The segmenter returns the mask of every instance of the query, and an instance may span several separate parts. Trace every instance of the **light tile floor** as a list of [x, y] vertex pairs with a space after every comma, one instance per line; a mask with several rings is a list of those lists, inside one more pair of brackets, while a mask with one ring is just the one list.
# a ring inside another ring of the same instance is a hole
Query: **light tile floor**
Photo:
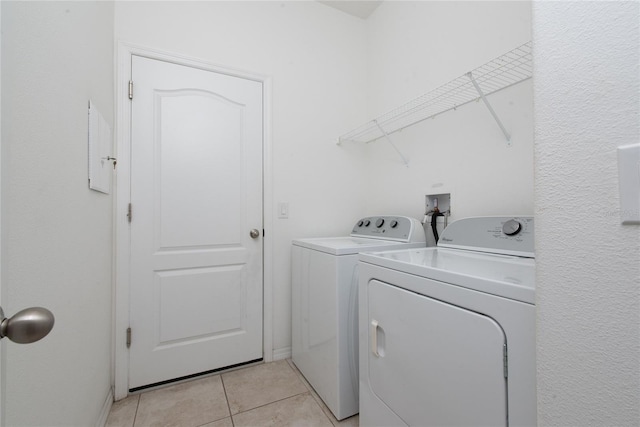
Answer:
[[107, 420], [107, 427], [177, 426], [184, 427], [256, 427], [261, 426], [358, 427], [358, 414], [342, 421], [337, 420], [290, 360], [281, 360], [206, 377], [130, 396], [114, 404]]

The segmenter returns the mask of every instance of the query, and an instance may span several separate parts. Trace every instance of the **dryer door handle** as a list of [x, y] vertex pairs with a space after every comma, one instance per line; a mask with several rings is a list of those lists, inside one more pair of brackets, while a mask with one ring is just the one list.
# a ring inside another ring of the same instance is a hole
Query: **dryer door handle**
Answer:
[[[384, 349], [379, 346], [380, 343], [384, 347], [384, 330], [379, 326], [379, 322], [374, 319], [371, 322], [371, 350], [373, 354], [377, 357], [384, 357]], [[381, 339], [379, 343], [379, 335]]]

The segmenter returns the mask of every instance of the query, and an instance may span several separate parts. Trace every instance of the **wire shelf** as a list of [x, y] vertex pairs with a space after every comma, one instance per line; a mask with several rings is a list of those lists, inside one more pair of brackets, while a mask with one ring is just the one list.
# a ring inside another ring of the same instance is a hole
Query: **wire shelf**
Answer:
[[[338, 144], [347, 141], [369, 143], [415, 124], [482, 98], [486, 102], [485, 95], [489, 95], [519, 83], [532, 77], [532, 43], [528, 42], [503, 55], [425, 94], [420, 96], [401, 106], [339, 137]], [[500, 125], [499, 120], [494, 116]]]

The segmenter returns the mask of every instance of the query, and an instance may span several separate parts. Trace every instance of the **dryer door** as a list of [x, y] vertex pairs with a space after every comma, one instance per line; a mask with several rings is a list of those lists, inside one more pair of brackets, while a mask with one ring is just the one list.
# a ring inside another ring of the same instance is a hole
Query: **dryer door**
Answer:
[[504, 368], [506, 339], [502, 329], [492, 318], [387, 284], [372, 279], [368, 286], [369, 354], [369, 381], [372, 391], [394, 412], [410, 426], [507, 426], [507, 382]]

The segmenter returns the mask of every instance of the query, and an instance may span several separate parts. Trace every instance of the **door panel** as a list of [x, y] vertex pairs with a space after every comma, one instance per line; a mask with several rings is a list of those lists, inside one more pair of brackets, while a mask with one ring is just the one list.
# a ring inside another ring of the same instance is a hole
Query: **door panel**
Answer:
[[129, 388], [135, 388], [262, 358], [262, 239], [248, 236], [251, 228], [262, 230], [262, 83], [254, 81], [137, 56], [132, 56], [132, 75], [135, 91], [132, 102], [131, 169], [131, 315], [132, 341], [130, 353]]
[[368, 284], [369, 366], [369, 381], [373, 392], [397, 415], [410, 426], [494, 426], [507, 425], [506, 392], [507, 384], [504, 374], [504, 354], [505, 336], [499, 325], [492, 319], [474, 312], [374, 280]]
[[[206, 91], [178, 90], [174, 91], [156, 91], [154, 99], [155, 123], [159, 125], [159, 134], [155, 141], [159, 155], [156, 173], [157, 189], [160, 193], [156, 200], [159, 205], [156, 210], [159, 241], [158, 250], [199, 246], [242, 245], [242, 218], [236, 214], [242, 211], [243, 205], [242, 201], [244, 168], [242, 162], [243, 146], [235, 142], [242, 138], [243, 106]], [[225, 179], [206, 179], [202, 172], [210, 169], [216, 171], [216, 176]], [[202, 212], [208, 215], [193, 215], [194, 212]], [[209, 140], [213, 134], [216, 140]]]
[[[246, 286], [240, 285], [242, 270], [240, 266], [225, 266], [227, 267], [203, 268], [165, 271], [157, 273], [158, 300], [156, 305], [159, 309], [159, 334], [157, 346], [179, 343], [183, 344], [222, 334], [240, 333], [247, 328], [244, 321], [242, 304], [245, 299]], [[183, 307], [191, 307], [190, 311], [184, 312]]]

